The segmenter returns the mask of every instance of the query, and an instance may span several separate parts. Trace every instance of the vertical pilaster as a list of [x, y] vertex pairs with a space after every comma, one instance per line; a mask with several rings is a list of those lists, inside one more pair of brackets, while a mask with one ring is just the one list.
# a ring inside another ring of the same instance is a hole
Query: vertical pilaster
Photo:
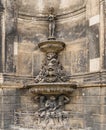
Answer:
[[4, 36], [3, 38], [3, 29], [4, 25], [3, 27], [3, 21], [4, 9], [1, 3], [0, 4], [0, 73], [4, 72], [3, 71], [3, 65], [4, 67], [3, 62], [3, 58], [4, 60], [3, 55], [4, 57], [3, 53], [3, 49], [4, 45], [3, 40]]
[[105, 43], [106, 39], [106, 1], [104, 0], [104, 67], [106, 70], [106, 41]]
[[3, 13], [2, 18], [2, 71], [5, 72], [5, 13]]
[[100, 30], [99, 28], [100, 32], [99, 31], [100, 38], [100, 42], [99, 40], [100, 44], [100, 66], [101, 72], [104, 68], [104, 61], [105, 47], [105, 33], [104, 29], [105, 31], [104, 26], [104, 17], [105, 19], [104, 12], [104, 0], [100, 0]]
[[13, 69], [15, 69], [14, 64], [14, 56], [15, 58], [14, 53], [14, 44], [17, 33], [17, 22], [18, 12], [17, 14], [18, 10], [17, 1], [12, 0], [10, 1], [6, 0], [6, 10], [5, 15], [6, 13], [6, 19], [5, 24], [6, 22], [5, 29], [6, 33], [5, 34], [5, 38], [6, 36], [5, 41], [5, 51], [6, 49], [5, 54], [5, 69], [6, 73], [14, 73], [15, 70]]
[[14, 54], [14, 40], [15, 36], [11, 34], [11, 35], [8, 36], [7, 34], [6, 39], [6, 56], [5, 54], [6, 62], [6, 72], [8, 73], [12, 73], [13, 72], [13, 68]]
[[4, 102], [4, 98], [3, 89], [1, 89], [1, 111], [2, 109], [1, 114], [1, 130], [4, 130], [4, 110], [3, 106]]

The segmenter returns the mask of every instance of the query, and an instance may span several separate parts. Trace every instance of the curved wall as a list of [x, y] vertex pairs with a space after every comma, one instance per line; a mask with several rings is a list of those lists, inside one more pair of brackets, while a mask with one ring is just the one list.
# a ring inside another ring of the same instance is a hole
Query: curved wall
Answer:
[[[4, 72], [3, 77], [1, 73], [0, 78], [1, 82], [0, 89], [0, 102], [1, 106], [0, 111], [0, 128], [3, 130], [9, 130], [13, 126], [14, 114], [14, 110], [18, 111], [21, 109], [26, 112], [35, 111], [37, 106], [32, 100], [32, 98], [28, 88], [23, 88], [22, 84], [31, 81], [35, 75], [39, 73], [44, 55], [39, 49], [37, 45], [40, 41], [47, 39], [48, 33], [48, 24], [46, 18], [47, 12], [46, 7], [49, 7], [45, 4], [39, 4], [42, 9], [40, 13], [36, 5], [38, 1], [47, 2], [54, 2], [56, 10], [58, 14], [58, 19], [56, 22], [56, 38], [65, 42], [66, 43], [66, 47], [64, 51], [60, 53], [59, 58], [68, 73], [72, 75], [71, 80], [77, 81], [80, 85], [78, 87], [70, 96], [71, 99], [69, 104], [66, 105], [66, 109], [71, 111], [71, 123], [72, 129], [77, 130], [106, 130], [106, 86], [105, 82], [106, 78], [106, 73], [104, 70], [102, 73], [100, 68], [97, 70], [99, 64], [100, 56], [99, 51], [104, 52], [104, 33], [102, 29], [106, 27], [103, 26], [104, 15], [103, 13], [104, 9], [103, 0], [102, 0], [100, 4], [100, 0], [86, 0], [87, 3], [85, 7], [80, 6], [79, 1], [75, 0], [73, 1], [71, 0], [61, 0], [60, 6], [59, 4], [60, 0], [30, 0], [30, 4], [28, 0], [18, 0], [23, 3], [20, 8], [17, 23], [13, 24], [16, 19], [14, 15], [13, 7], [11, 7], [13, 0], [1, 0], [6, 3], [4, 12], [2, 21], [5, 28], [2, 33], [6, 33], [6, 46], [6, 50], [5, 50], [7, 58], [6, 59], [7, 70], [8, 74]], [[11, 74], [12, 70], [10, 70], [13, 65], [16, 66], [16, 73]], [[14, 40], [14, 30], [17, 34]], [[76, 3], [73, 9], [71, 5], [75, 3]], [[103, 53], [101, 53], [101, 57], [105, 58], [104, 57]], [[30, 118], [27, 118], [30, 124]], [[70, 2], [69, 7], [67, 1]], [[5, 46], [5, 42], [1, 44]], [[15, 30], [17, 26], [17, 33]], [[38, 11], [38, 14], [34, 13]], [[99, 44], [103, 46], [99, 47]], [[5, 82], [2, 84], [2, 80]], [[16, 127], [17, 130], [20, 127]], [[33, 11], [35, 7], [35, 12]], [[101, 11], [98, 9], [101, 8]], [[32, 11], [32, 15], [30, 11]], [[22, 5], [25, 4], [26, 6]], [[5, 57], [5, 55], [2, 56]], [[32, 124], [33, 127], [33, 121]]]
[[[88, 56], [87, 51], [86, 51], [88, 46], [86, 42], [86, 26], [87, 28], [86, 19], [86, 13], [85, 8], [82, 8], [74, 13], [64, 14], [66, 15], [57, 16], [56, 27], [56, 39], [63, 41], [66, 43], [66, 47], [64, 51], [60, 54], [60, 59], [67, 72], [70, 74], [80, 73], [87, 72], [88, 70], [87, 58]], [[18, 22], [18, 30], [19, 44], [18, 61], [21, 61], [19, 62], [18, 63], [18, 73], [24, 75], [37, 75], [40, 69], [40, 64], [43, 58], [43, 55], [39, 50], [37, 46], [38, 43], [47, 39], [48, 35], [48, 21], [43, 17], [31, 17], [24, 15], [19, 15]], [[24, 65], [23, 69], [20, 68]], [[25, 64], [28, 62], [30, 64]], [[76, 56], [76, 60], [75, 58]]]
[[52, 6], [55, 8], [55, 13], [58, 14], [63, 14], [67, 12], [72, 12], [77, 10], [84, 6], [85, 2], [85, 0], [73, 0], [75, 1], [71, 0], [66, 0], [68, 1], [64, 0], [30, 0], [30, 3], [29, 0], [19, 0], [19, 12], [23, 14], [28, 14], [34, 16], [40, 15], [44, 15], [48, 13], [48, 8]]
[[[100, 1], [96, 0], [92, 2], [92, 0], [87, 1], [85, 0], [73, 0], [75, 1], [70, 0], [64, 1], [66, 0], [31, 0], [30, 2], [27, 0], [18, 0], [18, 3], [14, 3], [14, 1], [12, 0], [10, 1], [6, 0], [7, 2], [5, 3], [6, 9], [6, 32], [8, 36], [6, 36], [6, 46], [8, 49], [8, 51], [6, 51], [6, 72], [11, 72], [15, 71], [20, 75], [37, 75], [40, 69], [41, 64], [40, 66], [42, 60], [44, 56], [39, 50], [37, 44], [41, 41], [46, 40], [48, 36], [48, 23], [47, 19], [48, 13], [48, 8], [52, 5], [55, 9], [55, 13], [57, 17], [56, 24], [56, 38], [63, 41], [67, 44], [65, 49], [60, 55], [60, 59], [66, 70], [68, 72], [73, 75], [74, 74], [84, 73], [89, 72], [90, 64], [89, 66], [90, 59], [94, 59], [99, 57], [99, 24], [95, 24], [94, 26], [90, 26], [89, 23], [93, 16], [98, 14], [99, 10], [99, 2]], [[15, 34], [17, 36], [12, 36]], [[11, 22], [11, 27], [10, 25]], [[41, 58], [38, 57], [40, 56]]]

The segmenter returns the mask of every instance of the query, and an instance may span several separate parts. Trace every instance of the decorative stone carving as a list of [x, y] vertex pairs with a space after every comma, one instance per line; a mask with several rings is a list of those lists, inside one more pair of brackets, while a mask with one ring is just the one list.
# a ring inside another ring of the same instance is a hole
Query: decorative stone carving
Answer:
[[49, 11], [50, 13], [48, 17], [49, 25], [49, 36], [48, 40], [55, 39], [54, 35], [55, 31], [55, 22], [56, 16], [54, 14], [54, 8], [52, 7], [48, 9], [50, 10]]
[[42, 67], [39, 74], [35, 79], [35, 81], [36, 83], [41, 82], [41, 83], [44, 82], [52, 83], [53, 82], [65, 82], [69, 80], [69, 76], [66, 76], [63, 66], [61, 65], [58, 59], [58, 55], [56, 53], [50, 52], [52, 53], [47, 53], [46, 56], [46, 58]]
[[65, 104], [69, 102], [69, 98], [67, 96], [63, 95], [56, 95], [58, 96], [51, 95], [48, 97], [45, 95], [40, 95], [42, 96], [38, 96], [34, 98], [35, 100], [39, 98], [40, 107], [38, 111], [39, 112], [41, 113], [45, 111], [46, 113], [46, 111], [51, 112], [59, 110], [62, 110], [65, 105]]
[[69, 117], [70, 112], [68, 111], [64, 111], [64, 107], [66, 103], [67, 104], [69, 102], [69, 98], [67, 96], [63, 95], [56, 95], [58, 96], [51, 95], [48, 97], [44, 95], [43, 95], [39, 97], [40, 106], [39, 110], [34, 114], [38, 115], [39, 122], [37, 123], [42, 125], [43, 122], [45, 122], [45, 125], [48, 129], [50, 126], [53, 130], [54, 128], [55, 123], [58, 126], [59, 125], [63, 126], [63, 123], [65, 119]]
[[35, 94], [38, 93], [36, 94], [41, 93], [53, 93], [51, 94], [55, 93], [59, 93], [57, 94], [64, 93], [71, 93], [72, 92], [77, 88], [78, 84], [75, 82], [70, 83], [72, 82], [69, 83], [44, 83], [34, 84], [30, 84], [27, 86], [32, 88], [29, 89], [30, 94], [31, 93]]
[[55, 26], [55, 17], [53, 13], [54, 13], [54, 8], [52, 7], [49, 9], [50, 13], [48, 18], [49, 24], [49, 36], [48, 41], [45, 41], [38, 44], [39, 47], [41, 51], [45, 52], [46, 54], [45, 60], [43, 64], [39, 74], [35, 79], [35, 83], [48, 83], [61, 82], [65, 82], [69, 81], [69, 77], [71, 76], [67, 76], [66, 72], [65, 72], [63, 67], [60, 63], [58, 57], [58, 53], [64, 49], [65, 45], [65, 43], [60, 41], [58, 41], [54, 38]]
[[51, 130], [67, 129], [67, 130], [71, 129], [69, 121], [70, 115], [70, 111], [65, 111], [65, 104], [69, 103], [70, 99], [65, 95], [39, 95], [34, 97], [34, 102], [38, 103], [39, 105], [38, 109], [31, 113], [25, 112], [27, 113], [20, 111], [16, 111], [14, 115], [14, 117], [15, 125], [26, 128], [25, 127], [39, 130], [48, 130], [53, 129]]
[[39, 73], [34, 80], [34, 83], [28, 84], [26, 86], [30, 88], [29, 91], [29, 92], [33, 94], [34, 98], [34, 104], [36, 101], [37, 107], [33, 112], [22, 112], [17, 115], [18, 119], [18, 121], [17, 121], [16, 117], [15, 120], [20, 123], [18, 123], [18, 126], [30, 129], [43, 130], [69, 130], [71, 129], [70, 124], [70, 111], [66, 111], [65, 108], [65, 106], [70, 100], [68, 96], [66, 96], [67, 93], [72, 92], [75, 87], [77, 86], [76, 82], [72, 83], [70, 82], [66, 82], [70, 80], [70, 76], [67, 76], [66, 72], [65, 72], [63, 67], [59, 61], [58, 54], [58, 53], [64, 49], [65, 45], [65, 43], [60, 41], [58, 41], [54, 38], [55, 26], [55, 16], [53, 15], [54, 9], [52, 8], [50, 8], [50, 14], [48, 19], [49, 21], [49, 36], [48, 40], [40, 43], [38, 45], [41, 51], [45, 53], [46, 56], [45, 57], [43, 64]]

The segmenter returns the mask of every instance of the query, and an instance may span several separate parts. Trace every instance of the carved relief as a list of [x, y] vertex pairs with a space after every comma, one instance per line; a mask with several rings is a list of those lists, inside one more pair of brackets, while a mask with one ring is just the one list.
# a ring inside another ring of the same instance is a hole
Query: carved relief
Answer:
[[50, 13], [48, 17], [49, 25], [49, 36], [48, 40], [55, 39], [54, 35], [55, 31], [55, 24], [56, 16], [54, 14], [54, 8], [52, 7], [48, 9], [50, 10], [49, 11]]
[[55, 28], [55, 17], [53, 13], [54, 13], [54, 9], [52, 6], [49, 10], [50, 12], [48, 13], [50, 13], [48, 18], [49, 24], [49, 34], [48, 41], [42, 42], [38, 44], [39, 47], [41, 51], [42, 51], [46, 53], [46, 57], [42, 67], [39, 74], [35, 79], [35, 83], [41, 83], [45, 82], [49, 83], [58, 82], [64, 82], [69, 81], [69, 76], [67, 76], [64, 70], [62, 65], [60, 63], [58, 57], [58, 53], [64, 49], [65, 45], [65, 43], [58, 41], [54, 38]]
[[[29, 113], [27, 112], [24, 119], [23, 117], [25, 113], [20, 112], [22, 111], [16, 112], [15, 113], [15, 118], [14, 116], [15, 122], [15, 124], [21, 126], [21, 127], [26, 126], [27, 128], [31, 128], [43, 130], [45, 129], [46, 130], [50, 130], [50, 129], [54, 130], [65, 129], [71, 129], [69, 121], [70, 113], [70, 111], [65, 111], [65, 104], [69, 103], [70, 99], [65, 95], [39, 95], [35, 97], [34, 98], [34, 102], [37, 102], [39, 105], [38, 109], [36, 110], [33, 113]], [[26, 119], [28, 120], [25, 120]]]
[[46, 56], [46, 58], [42, 67], [39, 74], [35, 79], [35, 81], [36, 83], [41, 82], [41, 83], [44, 82], [50, 82], [48, 83], [55, 82], [65, 82], [69, 80], [69, 76], [66, 75], [63, 67], [60, 63], [58, 59], [58, 55], [55, 53], [50, 52], [52, 53], [47, 53]]
[[38, 111], [35, 113], [38, 117], [37, 116], [38, 126], [40, 123], [41, 127], [43, 127], [45, 129], [55, 129], [56, 126], [57, 129], [60, 128], [66, 127], [64, 125], [64, 121], [66, 120], [68, 121], [69, 116], [70, 112], [68, 111], [64, 111], [64, 107], [66, 103], [67, 104], [69, 102], [69, 98], [67, 96], [63, 95], [57, 96], [58, 97], [51, 95], [48, 97], [47, 98], [44, 94], [43, 96], [40, 96], [39, 99], [40, 103], [40, 107]]
[[[60, 41], [58, 41], [54, 38], [55, 26], [55, 16], [53, 15], [54, 9], [52, 8], [50, 9], [49, 22], [49, 36], [48, 40], [40, 43], [38, 45], [41, 51], [45, 53], [46, 56], [45, 57], [43, 64], [39, 73], [34, 80], [34, 83], [28, 84], [25, 86], [29, 87], [29, 93], [32, 93], [34, 97], [34, 103], [37, 105], [33, 112], [29, 112], [28, 109], [26, 113], [25, 109], [22, 113], [22, 111], [16, 112], [18, 115], [15, 116], [16, 123], [18, 126], [23, 127], [39, 130], [66, 130], [64, 129], [69, 130], [71, 129], [70, 122], [70, 111], [66, 111], [65, 108], [65, 106], [70, 100], [68, 96], [66, 96], [66, 94], [73, 91], [74, 87], [76, 87], [76, 83], [71, 84], [70, 82], [66, 82], [70, 80], [70, 76], [67, 76], [66, 72], [64, 70], [63, 66], [60, 64], [58, 56], [58, 53], [64, 49], [65, 47], [65, 43]], [[17, 116], [18, 119], [16, 119]]]

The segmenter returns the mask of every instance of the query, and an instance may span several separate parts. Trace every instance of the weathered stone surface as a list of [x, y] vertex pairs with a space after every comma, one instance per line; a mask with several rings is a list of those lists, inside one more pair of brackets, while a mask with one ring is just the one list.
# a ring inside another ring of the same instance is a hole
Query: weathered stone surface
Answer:
[[88, 29], [87, 33], [89, 45], [89, 58], [91, 59], [96, 58], [100, 56], [99, 47], [99, 26], [97, 25], [92, 25], [94, 26], [90, 26]]
[[[0, 72], [2, 72], [2, 34], [1, 33], [2, 29], [1, 25], [2, 27], [1, 22], [1, 20], [0, 21], [0, 40], [1, 38], [0, 43]], [[1, 18], [1, 17], [0, 15], [0, 20]]]
[[40, 69], [42, 65], [42, 63], [44, 60], [44, 54], [42, 52], [38, 51], [37, 51], [33, 53], [33, 75], [35, 75], [35, 76], [39, 74]]
[[[47, 19], [48, 15], [48, 8], [52, 5], [55, 9], [55, 14], [57, 14], [56, 25], [56, 38], [66, 43], [66, 47], [64, 51], [61, 52], [59, 56], [59, 60], [62, 64], [68, 74], [71, 75], [71, 80], [75, 80], [82, 83], [72, 94], [66, 93], [70, 98], [70, 102], [65, 106], [65, 110], [70, 111], [70, 123], [73, 130], [106, 130], [106, 71], [89, 73], [89, 63], [91, 59], [100, 58], [100, 71], [103, 65], [106, 69], [106, 61], [102, 61], [105, 63], [104, 66], [101, 61], [106, 59], [106, 51], [105, 43], [100, 44], [104, 37], [106, 38], [106, 34], [101, 31], [100, 25], [103, 26], [102, 28], [106, 29], [106, 19], [104, 19], [104, 24], [102, 23], [101, 16], [101, 9], [102, 2], [98, 0], [73, 0], [61, 0], [57, 1], [37, 0], [33, 1], [23, 0], [19, 0], [17, 4], [12, 0], [2, 1], [3, 5], [5, 8], [5, 13], [1, 14], [3, 19], [1, 19], [0, 23], [0, 72], [2, 72], [2, 58], [4, 57], [5, 64], [4, 68], [5, 72], [11, 73], [16, 72], [14, 75], [7, 75], [3, 74], [6, 83], [21, 82], [31, 79], [32, 80], [39, 72], [41, 67], [42, 61], [44, 58], [44, 54], [39, 51], [38, 44], [39, 42], [47, 40], [48, 36], [48, 23]], [[29, 93], [29, 89], [25, 88], [16, 90], [14, 85], [14, 88], [8, 89], [9, 85], [5, 86], [0, 85], [1, 89], [0, 90], [0, 129], [5, 130], [11, 130], [11, 125], [14, 125], [14, 111], [23, 111], [23, 117], [26, 123], [32, 123], [30, 118], [26, 118], [26, 113], [30, 113], [33, 112], [39, 108], [39, 103], [36, 103], [33, 99], [35, 95]], [[14, 41], [18, 45], [17, 50], [14, 50]], [[29, 128], [22, 128], [15, 128], [18, 130], [22, 129], [25, 130]], [[17, 8], [20, 14], [17, 17]], [[106, 17], [106, 13], [102, 18]], [[3, 26], [1, 26], [1, 21], [2, 23]], [[3, 40], [1, 37], [3, 35]]]
[[[99, 93], [100, 88], [93, 88], [93, 91], [91, 87], [90, 89], [85, 89], [84, 91], [78, 92], [78, 90], [76, 94], [73, 93], [73, 97], [71, 97], [71, 100], [69, 106], [67, 103], [66, 108], [67, 110], [71, 110], [71, 123], [74, 130], [76, 127], [76, 130], [78, 129], [85, 128], [85, 125], [84, 125], [86, 122], [86, 128], [90, 128], [95, 129], [100, 126], [100, 124], [100, 123], [103, 119], [103, 115], [101, 121], [101, 114], [100, 110], [101, 106], [101, 102], [100, 98]], [[4, 125], [8, 127], [9, 127], [10, 123], [9, 120], [11, 119], [12, 121], [13, 117], [13, 115], [11, 118], [11, 112], [18, 109], [22, 109], [24, 112], [27, 111], [32, 111], [36, 109], [37, 105], [38, 104], [34, 104], [34, 103], [31, 97], [32, 97], [28, 92], [27, 88], [26, 90], [18, 90], [17, 93], [15, 91], [14, 95], [17, 95], [15, 100], [13, 95], [12, 97], [12, 93], [10, 89], [9, 91], [7, 91], [8, 96], [6, 96], [5, 95], [4, 100], [6, 104], [4, 104], [5, 119], [5, 123], [6, 122], [8, 123]], [[85, 93], [85, 95], [88, 95], [87, 97], [85, 96], [83, 98], [83, 93]], [[95, 123], [98, 123], [99, 125], [96, 128]], [[100, 115], [97, 120], [97, 114]], [[104, 107], [104, 112], [105, 112], [105, 105]], [[5, 93], [6, 95], [6, 91], [5, 89]], [[102, 87], [103, 91], [105, 88], [103, 89]], [[9, 104], [9, 105], [7, 104], [8, 102]], [[105, 119], [104, 122], [105, 124]], [[10, 93], [8, 92], [10, 91]], [[105, 100], [105, 96], [104, 99]], [[103, 102], [105, 103], [105, 101]], [[9, 116], [6, 116], [7, 115]]]
[[[28, 0], [25, 0], [27, 1], [21, 0], [23, 1], [19, 0], [20, 13], [26, 13], [33, 16], [36, 16], [37, 13], [37, 15], [41, 14], [48, 13], [48, 9], [51, 5], [56, 8], [56, 12], [61, 13], [65, 13], [66, 11], [69, 12], [69, 11], [72, 12], [75, 10], [79, 9], [84, 6], [85, 2], [85, 0], [76, 0], [75, 1], [69, 0], [66, 1], [64, 0], [55, 1], [57, 0], [52, 1], [44, 0], [46, 1], [40, 0], [41, 1], [37, 0], [34, 0], [36, 1], [31, 0], [30, 4]], [[33, 7], [33, 12], [32, 10]]]
[[82, 15], [77, 16], [77, 19], [70, 17], [72, 18], [66, 18], [66, 20], [63, 19], [58, 21], [57, 24], [57, 31], [56, 35], [57, 33], [57, 38], [64, 40], [68, 42], [74, 42], [72, 41], [77, 42], [74, 40], [80, 39], [86, 37], [86, 30], [87, 28], [86, 23], [87, 25], [86, 21], [85, 14], [84, 12]]
[[[104, 58], [104, 68], [106, 68], [106, 48], [105, 46]], [[104, 31], [105, 29], [106, 31], [106, 12], [105, 10], [105, 22]], [[106, 40], [106, 32], [105, 31], [104, 38], [105, 42]], [[104, 43], [106, 46], [106, 42]], [[105, 4], [105, 6], [106, 6], [106, 5]]]
[[61, 57], [61, 61], [64, 67], [67, 71], [69, 73], [72, 75], [76, 73], [82, 73], [87, 71], [88, 69], [87, 61], [88, 57], [87, 46], [86, 42], [85, 44], [86, 39], [81, 39], [83, 40], [76, 40], [75, 43], [76, 41], [75, 45], [72, 41], [72, 44], [71, 41], [69, 45], [69, 42], [66, 47], [66, 51], [64, 52], [63, 53]]
[[90, 18], [94, 16], [99, 14], [99, 0], [93, 0], [95, 1], [90, 0], [89, 1], [88, 0], [86, 4], [87, 12], [86, 14], [87, 18]]
[[[32, 54], [30, 53], [23, 53], [23, 52], [19, 54], [18, 61], [18, 74], [21, 75], [32, 75]], [[27, 67], [26, 65], [27, 63]]]

